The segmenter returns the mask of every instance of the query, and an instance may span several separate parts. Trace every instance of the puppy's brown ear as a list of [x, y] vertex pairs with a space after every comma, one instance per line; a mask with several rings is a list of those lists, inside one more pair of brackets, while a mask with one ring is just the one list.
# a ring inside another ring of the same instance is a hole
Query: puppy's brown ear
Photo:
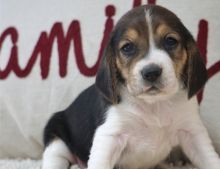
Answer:
[[110, 43], [108, 43], [101, 60], [97, 74], [95, 83], [97, 87], [106, 99], [112, 103], [113, 104], [119, 103], [118, 102], [118, 98], [119, 98], [118, 94], [117, 81], [117, 77], [116, 58], [116, 54], [114, 49], [114, 45], [112, 41], [112, 39], [111, 37], [109, 42]]
[[188, 61], [187, 66], [187, 75], [188, 79], [187, 82], [188, 94], [188, 98], [190, 98], [196, 94], [197, 94], [200, 89], [204, 86], [207, 80], [207, 71], [204, 62], [202, 58], [195, 42], [195, 41], [191, 35], [189, 35], [189, 38], [186, 46], [187, 46]]

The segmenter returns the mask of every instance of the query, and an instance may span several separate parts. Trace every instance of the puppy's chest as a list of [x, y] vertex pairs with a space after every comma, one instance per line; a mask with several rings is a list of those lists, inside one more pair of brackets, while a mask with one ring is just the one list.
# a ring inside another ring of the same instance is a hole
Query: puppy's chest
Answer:
[[[177, 145], [176, 131], [177, 133], [177, 127], [174, 120], [175, 117], [173, 108], [168, 105], [156, 105], [151, 107], [147, 106], [139, 105], [129, 105], [125, 106], [118, 107], [118, 110], [120, 113], [118, 121], [118, 126], [120, 126], [120, 130], [121, 134], [125, 135], [127, 139], [127, 145], [125, 149], [124, 157], [121, 159], [126, 163], [131, 163], [128, 165], [140, 165], [145, 163], [150, 164], [157, 163], [157, 161], [164, 159], [168, 154], [173, 146]], [[137, 160], [139, 164], [135, 164]]]
[[120, 122], [121, 130], [127, 133], [128, 135], [133, 136], [139, 138], [139, 136], [142, 136], [142, 138], [146, 139], [148, 138], [157, 139], [157, 136], [160, 136], [159, 140], [164, 135], [168, 136], [171, 138], [176, 131], [178, 127], [177, 122], [179, 118], [176, 111], [172, 106], [166, 105], [145, 106], [145, 105], [130, 105], [126, 107], [122, 106], [118, 110], [120, 113], [118, 121], [119, 124]]

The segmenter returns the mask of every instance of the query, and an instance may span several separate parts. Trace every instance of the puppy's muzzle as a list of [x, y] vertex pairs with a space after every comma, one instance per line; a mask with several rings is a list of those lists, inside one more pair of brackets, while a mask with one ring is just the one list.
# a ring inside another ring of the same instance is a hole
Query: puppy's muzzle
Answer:
[[152, 83], [158, 80], [162, 73], [162, 68], [157, 65], [153, 64], [146, 66], [142, 69], [141, 74], [143, 79], [148, 82]]

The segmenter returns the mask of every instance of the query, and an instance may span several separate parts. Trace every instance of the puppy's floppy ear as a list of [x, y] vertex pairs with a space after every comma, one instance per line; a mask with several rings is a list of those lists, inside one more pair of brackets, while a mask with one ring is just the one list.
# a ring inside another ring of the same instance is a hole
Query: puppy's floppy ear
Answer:
[[116, 54], [114, 48], [116, 46], [114, 46], [112, 37], [111, 37], [107, 45], [101, 60], [97, 74], [95, 83], [97, 87], [106, 99], [110, 101], [113, 105], [114, 104], [118, 103], [119, 98], [118, 93], [117, 83], [118, 83], [117, 77], [116, 58]]
[[189, 34], [188, 37], [187, 46], [186, 44], [188, 57], [187, 70], [187, 80], [186, 84], [188, 89], [188, 98], [190, 98], [196, 94], [197, 94], [200, 89], [204, 86], [207, 80], [207, 71], [203, 60], [198, 49], [194, 39], [193, 39], [192, 35]]

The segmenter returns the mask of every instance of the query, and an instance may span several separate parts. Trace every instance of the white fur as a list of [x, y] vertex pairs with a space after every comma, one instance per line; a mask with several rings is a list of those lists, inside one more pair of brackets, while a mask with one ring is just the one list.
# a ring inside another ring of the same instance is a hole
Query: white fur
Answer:
[[178, 93], [170, 99], [153, 103], [149, 103], [143, 100], [132, 96], [124, 89], [122, 96], [122, 102], [116, 106], [111, 106], [107, 112], [107, 117], [105, 123], [98, 128], [95, 135], [88, 165], [88, 169], [100, 169], [98, 168], [112, 169], [115, 164], [127, 169], [135, 169], [152, 167], [153, 166], [165, 159], [173, 147], [180, 145], [186, 154], [194, 164], [201, 169], [220, 169], [220, 161], [212, 146], [206, 130], [201, 121], [199, 116], [197, 102], [195, 97], [190, 100], [188, 100], [186, 93], [182, 91]]
[[43, 154], [43, 158], [42, 169], [67, 169], [69, 166], [69, 164], [72, 160], [72, 156], [69, 150], [66, 145], [62, 140], [58, 139], [55, 140], [47, 146]]

